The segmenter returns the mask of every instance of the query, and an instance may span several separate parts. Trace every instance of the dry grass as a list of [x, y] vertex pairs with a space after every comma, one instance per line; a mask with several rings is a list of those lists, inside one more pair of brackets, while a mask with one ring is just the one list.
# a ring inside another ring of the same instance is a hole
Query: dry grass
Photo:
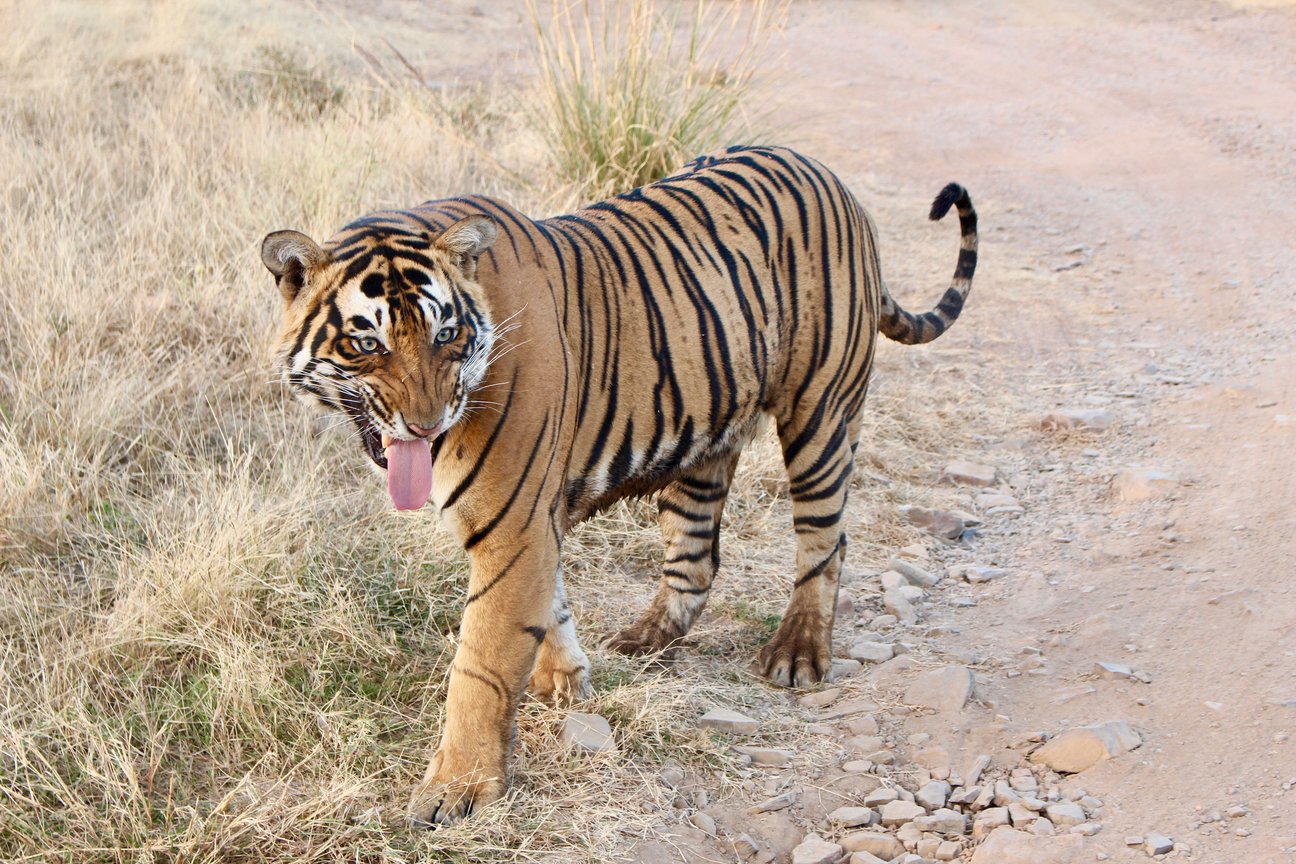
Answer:
[[[575, 3], [570, 0], [551, 0], [547, 16], [542, 15], [535, 0], [526, 2], [535, 32], [534, 53], [540, 85], [529, 116], [544, 139], [557, 175], [594, 201], [662, 178], [695, 156], [729, 144], [750, 143], [756, 133], [747, 99], [781, 10], [765, 0], [723, 6], [702, 0], [680, 7], [622, 0]], [[680, 12], [688, 13], [687, 24], [680, 24]]]
[[[696, 730], [691, 719], [711, 704], [758, 705], [771, 717], [791, 717], [790, 702], [747, 676], [744, 660], [770, 631], [785, 600], [793, 537], [776, 446], [767, 435], [747, 455], [728, 515], [727, 574], [698, 633], [697, 661], [664, 676], [595, 649], [595, 710], [611, 719], [623, 752], [600, 760], [574, 756], [555, 745], [557, 711], [534, 705], [523, 711], [515, 791], [466, 825], [425, 835], [405, 830], [400, 805], [433, 745], [465, 571], [462, 554], [425, 518], [396, 515], [342, 433], [311, 436], [306, 413], [271, 382], [266, 349], [279, 309], [255, 249], [265, 231], [292, 226], [322, 237], [361, 211], [468, 190], [500, 194], [531, 210], [563, 190], [521, 184], [487, 155], [515, 139], [521, 120], [490, 87], [442, 93], [373, 82], [345, 53], [316, 65], [262, 17], [253, 41], [223, 6], [194, 3], [48, 4], [4, 7], [0, 61], [0, 232], [6, 239], [0, 300], [0, 859], [48, 862], [595, 861], [646, 832], [652, 819], [624, 801], [668, 801], [654, 774], [667, 759], [730, 777], [724, 740]], [[946, 417], [881, 382], [861, 466], [894, 485], [862, 481], [853, 508], [855, 562], [879, 557], [913, 532], [895, 522], [893, 503], [924, 499], [931, 453], [944, 447]], [[660, 550], [647, 503], [624, 504], [584, 526], [569, 544], [569, 583], [588, 644], [624, 621], [651, 593]]]

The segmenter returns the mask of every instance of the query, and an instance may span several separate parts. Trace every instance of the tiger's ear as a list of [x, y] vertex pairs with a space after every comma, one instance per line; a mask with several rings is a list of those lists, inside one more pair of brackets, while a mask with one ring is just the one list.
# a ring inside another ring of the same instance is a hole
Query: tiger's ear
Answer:
[[323, 261], [326, 253], [311, 239], [298, 231], [284, 230], [268, 234], [263, 241], [261, 251], [262, 261], [275, 278], [278, 287], [285, 300], [291, 304], [304, 286], [307, 270]]
[[484, 215], [472, 215], [464, 218], [452, 224], [435, 240], [435, 246], [448, 252], [457, 259], [461, 267], [469, 277], [475, 272], [475, 260], [496, 241], [499, 231], [497, 224], [492, 218]]

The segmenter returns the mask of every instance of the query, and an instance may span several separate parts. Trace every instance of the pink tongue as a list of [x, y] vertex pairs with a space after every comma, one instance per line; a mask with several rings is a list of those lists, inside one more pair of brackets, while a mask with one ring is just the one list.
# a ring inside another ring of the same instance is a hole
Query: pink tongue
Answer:
[[425, 504], [430, 494], [432, 483], [432, 461], [429, 442], [425, 439], [408, 440], [392, 439], [386, 448], [388, 489], [391, 498], [397, 510], [417, 510]]

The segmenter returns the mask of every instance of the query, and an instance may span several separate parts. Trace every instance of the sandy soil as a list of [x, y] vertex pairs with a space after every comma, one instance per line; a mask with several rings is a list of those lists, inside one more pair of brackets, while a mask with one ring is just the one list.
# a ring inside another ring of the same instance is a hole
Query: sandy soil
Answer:
[[[989, 541], [1018, 576], [957, 616], [961, 634], [949, 647], [992, 657], [1046, 642], [1044, 674], [978, 679], [978, 694], [995, 714], [1041, 730], [1118, 717], [1137, 725], [1147, 742], [1139, 753], [1085, 773], [1085, 787], [1109, 804], [1102, 848], [1121, 858], [1123, 835], [1159, 831], [1190, 843], [1199, 861], [1279, 861], [1296, 842], [1296, 797], [1281, 786], [1296, 777], [1296, 749], [1281, 737], [1296, 727], [1295, 471], [1291, 465], [1294, 365], [1292, 312], [1296, 285], [1285, 265], [1292, 248], [1296, 109], [1296, 21], [1291, 4], [1262, 11], [1253, 4], [1025, 3], [918, 4], [846, 2], [797, 8], [788, 35], [789, 89], [805, 113], [787, 125], [806, 139], [803, 145], [870, 191], [910, 203], [949, 175], [973, 189], [985, 237], [973, 300], [953, 342], [978, 349], [973, 362], [993, 381], [1019, 380], [1021, 408], [1106, 406], [1118, 414], [1123, 432], [1104, 439], [1094, 459], [1066, 451], [1034, 454], [1043, 470], [1017, 476], [1032, 503], [1013, 534]], [[1143, 504], [1121, 504], [1105, 484], [1125, 464], [1161, 468], [1183, 481], [1171, 495]], [[1249, 806], [1251, 838], [1190, 829], [1199, 812], [1239, 803]], [[1098, 660], [1119, 660], [1152, 674], [1152, 685], [1126, 686], [1085, 678]], [[1000, 447], [1040, 448], [1023, 429], [1022, 442], [998, 441]], [[892, 207], [870, 199], [886, 232]], [[1062, 701], [1077, 683], [1095, 691]]]

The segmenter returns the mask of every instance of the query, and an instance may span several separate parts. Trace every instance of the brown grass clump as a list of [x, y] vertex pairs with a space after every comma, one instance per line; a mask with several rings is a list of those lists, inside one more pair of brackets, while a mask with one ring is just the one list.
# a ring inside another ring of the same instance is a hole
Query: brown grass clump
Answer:
[[747, 101], [779, 11], [765, 0], [724, 6], [702, 0], [692, 3], [688, 23], [681, 25], [678, 8], [668, 11], [651, 2], [600, 0], [596, 3], [553, 0], [546, 20], [533, 0], [527, 2], [535, 34], [534, 55], [539, 74], [538, 95], [528, 114], [543, 138], [559, 178], [596, 200], [660, 179], [696, 156], [727, 144], [750, 143], [755, 132]]
[[[792, 555], [790, 516], [776, 443], [762, 436], [744, 461], [727, 516], [726, 572], [686, 662], [664, 674], [593, 647], [651, 596], [661, 549], [648, 502], [626, 502], [583, 527], [567, 545], [568, 584], [595, 667], [596, 696], [584, 707], [610, 718], [622, 753], [592, 760], [556, 746], [559, 711], [529, 704], [521, 715], [515, 785], [507, 800], [453, 829], [414, 835], [403, 824], [403, 800], [434, 744], [466, 572], [462, 553], [425, 518], [392, 513], [345, 432], [311, 435], [308, 417], [273, 381], [266, 352], [278, 305], [255, 248], [266, 231], [291, 226], [321, 237], [362, 211], [466, 191], [497, 193], [527, 210], [564, 192], [502, 169], [491, 155], [516, 138], [522, 121], [489, 84], [446, 91], [380, 82], [347, 52], [310, 54], [293, 45], [299, 22], [257, 18], [258, 44], [234, 17], [198, 3], [55, 3], [7, 7], [0, 50], [0, 234], [7, 238], [0, 284], [0, 859], [29, 862], [227, 862], [594, 861], [650, 832], [640, 800], [669, 806], [656, 772], [673, 759], [729, 783], [734, 769], [724, 739], [697, 730], [692, 720], [710, 705], [757, 706], [772, 718], [791, 717], [791, 702], [747, 675], [746, 660], [776, 624], [786, 598]], [[925, 494], [921, 462], [943, 445], [942, 418], [883, 384], [866, 428], [863, 467], [894, 485], [861, 482], [851, 514], [859, 563], [912, 533], [895, 521], [892, 504]], [[654, 166], [674, 165], [706, 138], [669, 132], [651, 149]], [[736, 117], [737, 97], [727, 91], [720, 104], [691, 108], [695, 116]], [[630, 175], [605, 174], [597, 183], [630, 185]]]

